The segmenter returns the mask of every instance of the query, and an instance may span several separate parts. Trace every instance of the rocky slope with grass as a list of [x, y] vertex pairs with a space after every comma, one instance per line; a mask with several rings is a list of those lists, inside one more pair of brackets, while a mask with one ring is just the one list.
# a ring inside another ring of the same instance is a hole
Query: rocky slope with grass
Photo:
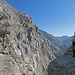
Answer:
[[39, 29], [33, 22], [30, 16], [24, 13], [17, 11], [11, 7], [8, 3], [3, 0], [0, 0], [0, 75], [47, 75], [47, 70], [49, 62], [50, 62], [55, 59], [57, 54], [61, 52], [62, 51], [60, 51], [49, 41], [44, 37], [42, 35], [39, 31]]

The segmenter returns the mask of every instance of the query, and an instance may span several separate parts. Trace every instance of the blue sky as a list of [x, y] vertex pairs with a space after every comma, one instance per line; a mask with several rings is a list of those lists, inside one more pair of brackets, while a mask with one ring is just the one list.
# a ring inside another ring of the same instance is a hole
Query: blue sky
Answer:
[[30, 15], [34, 23], [41, 29], [49, 33], [54, 35], [55, 36], [61, 36], [66, 35], [70, 36], [73, 35], [73, 34], [75, 30], [75, 0], [6, 0], [8, 3], [16, 9], [26, 13]]

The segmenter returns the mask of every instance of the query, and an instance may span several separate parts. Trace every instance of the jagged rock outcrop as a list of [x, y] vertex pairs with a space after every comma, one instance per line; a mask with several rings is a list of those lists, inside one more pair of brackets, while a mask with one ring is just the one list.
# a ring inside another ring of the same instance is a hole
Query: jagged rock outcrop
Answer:
[[74, 37], [72, 41], [72, 44], [62, 57], [56, 59], [49, 64], [48, 71], [48, 75], [75, 75], [75, 51], [72, 50], [75, 50], [75, 34]]
[[28, 15], [21, 12], [17, 11], [14, 9], [7, 3], [3, 0], [0, 0], [0, 75], [47, 75], [47, 69], [49, 62], [50, 62], [56, 58], [55, 55], [58, 51], [57, 52], [57, 48], [54, 47], [47, 39], [42, 36], [38, 29], [39, 29], [32, 21], [32, 19]]

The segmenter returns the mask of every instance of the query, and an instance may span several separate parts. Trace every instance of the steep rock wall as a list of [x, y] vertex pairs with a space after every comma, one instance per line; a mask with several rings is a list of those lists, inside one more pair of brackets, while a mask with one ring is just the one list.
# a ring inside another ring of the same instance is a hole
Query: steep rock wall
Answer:
[[58, 51], [57, 52], [57, 48], [54, 47], [47, 39], [43, 37], [41, 33], [38, 31], [38, 27], [33, 23], [31, 18], [28, 15], [21, 12], [17, 11], [14, 9], [7, 3], [3, 0], [0, 0], [0, 75], [47, 75], [47, 69], [49, 62], [50, 62], [56, 58], [55, 55]]

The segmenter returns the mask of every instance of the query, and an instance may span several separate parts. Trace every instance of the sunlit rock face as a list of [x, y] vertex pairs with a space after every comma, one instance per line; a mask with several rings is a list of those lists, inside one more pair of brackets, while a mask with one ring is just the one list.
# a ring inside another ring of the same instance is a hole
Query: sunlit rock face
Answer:
[[72, 41], [72, 44], [62, 57], [56, 59], [49, 64], [48, 69], [48, 75], [75, 75], [75, 51], [74, 53], [75, 47], [75, 34], [74, 37]]
[[39, 31], [37, 26], [33, 23], [32, 19], [28, 15], [21, 12], [17, 11], [14, 9], [7, 3], [3, 0], [0, 0], [0, 75], [47, 75], [47, 69], [49, 62], [50, 62], [56, 58], [55, 55], [56, 54], [60, 53], [59, 52], [47, 39], [43, 37], [41, 33]]

